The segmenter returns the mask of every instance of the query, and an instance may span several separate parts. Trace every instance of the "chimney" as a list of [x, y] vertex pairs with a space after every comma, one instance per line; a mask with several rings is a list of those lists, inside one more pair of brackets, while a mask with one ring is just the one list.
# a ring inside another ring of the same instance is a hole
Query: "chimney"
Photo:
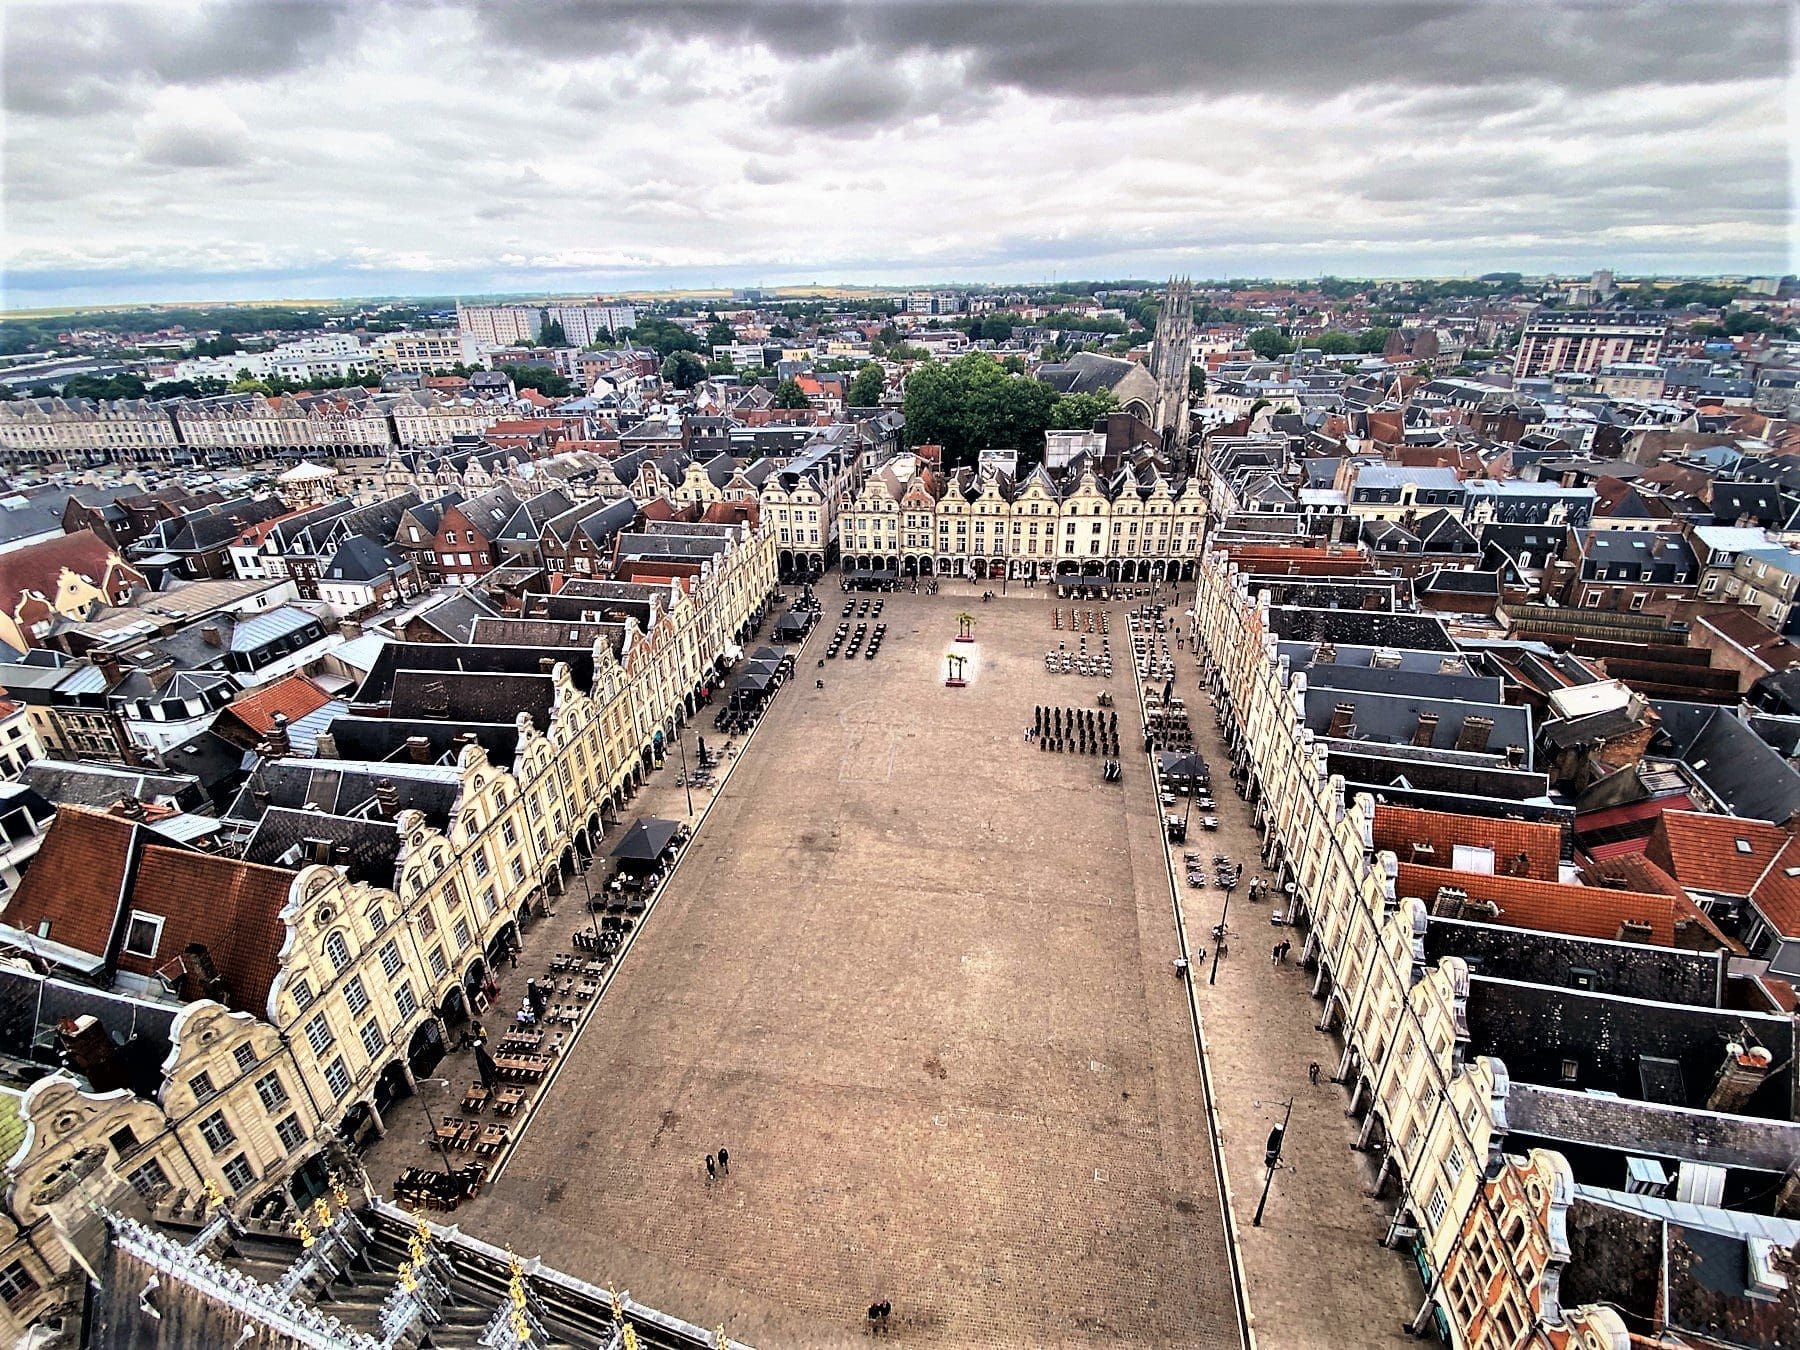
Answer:
[[1315, 651], [1314, 658], [1314, 664], [1335, 664], [1337, 660], [1337, 651], [1334, 643], [1327, 641], [1318, 644]]
[[202, 639], [206, 646], [218, 648], [223, 646], [223, 637], [222, 630], [215, 624], [202, 625], [201, 632]]
[[1431, 908], [1432, 916], [1450, 919], [1460, 918], [1468, 902], [1467, 892], [1458, 887], [1440, 887]]
[[1337, 704], [1334, 710], [1326, 735], [1335, 738], [1346, 738], [1353, 735], [1355, 727], [1355, 709], [1353, 704]]
[[448, 713], [448, 695], [447, 686], [440, 680], [433, 680], [423, 686], [421, 694], [421, 711], [428, 717], [445, 717]]
[[57, 1024], [62, 1050], [70, 1066], [87, 1078], [95, 1093], [105, 1093], [129, 1086], [128, 1075], [109, 1032], [94, 1016], [85, 1014], [75, 1018], [64, 1018]]
[[539, 665], [540, 673], [549, 674], [556, 662], [555, 658], [547, 656], [540, 656], [538, 663]]
[[1523, 767], [1525, 760], [1525, 748], [1517, 745], [1508, 745], [1505, 749], [1505, 762], [1507, 767], [1516, 769]]
[[397, 815], [399, 810], [399, 799], [397, 789], [391, 779], [384, 778], [377, 781], [375, 792], [379, 812], [383, 819], [393, 820]]
[[333, 734], [329, 732], [320, 732], [316, 738], [315, 757], [322, 759], [338, 759], [338, 748]]
[[144, 805], [137, 797], [128, 794], [120, 797], [115, 809], [117, 814], [127, 819], [134, 820], [143, 820], [145, 815]]
[[305, 843], [305, 849], [312, 862], [319, 864], [329, 864], [332, 856], [332, 846], [330, 840], [321, 838], [306, 838]]
[[252, 791], [253, 800], [259, 809], [266, 811], [271, 803], [271, 794], [267, 789], [257, 788]]
[[204, 987], [207, 996], [224, 1003], [228, 992], [227, 984], [210, 956], [208, 948], [204, 944], [192, 943], [185, 949], [183, 960], [184, 967]]
[[346, 619], [340, 622], [339, 628], [341, 637], [347, 642], [356, 640], [363, 635], [363, 626], [358, 620]]
[[288, 730], [288, 718], [284, 713], [276, 712], [272, 716], [272, 727], [268, 739], [271, 754], [276, 757], [287, 757], [291, 752], [291, 742]]
[[1726, 1045], [1726, 1057], [1707, 1100], [1706, 1109], [1717, 1112], [1739, 1113], [1770, 1073], [1774, 1058], [1767, 1049], [1734, 1041]]
[[122, 677], [122, 664], [115, 654], [104, 654], [94, 658], [94, 663], [101, 671], [109, 687], [119, 682]]
[[1492, 719], [1484, 716], [1472, 715], [1465, 718], [1458, 735], [1455, 745], [1455, 750], [1477, 752], [1485, 750], [1494, 725]]
[[1651, 941], [1653, 934], [1653, 927], [1648, 921], [1626, 919], [1620, 922], [1614, 941], [1647, 944]]
[[171, 659], [164, 659], [147, 668], [144, 672], [153, 689], [162, 690], [172, 682], [175, 674], [175, 662]]
[[430, 740], [425, 735], [410, 736], [405, 744], [411, 761], [420, 764], [427, 764], [431, 762], [432, 757]]
[[1418, 716], [1411, 743], [1414, 747], [1431, 747], [1438, 724], [1438, 713], [1420, 711]]
[[1524, 877], [1529, 875], [1531, 867], [1531, 861], [1529, 853], [1521, 849], [1515, 856], [1509, 869], [1509, 874], [1518, 877]]

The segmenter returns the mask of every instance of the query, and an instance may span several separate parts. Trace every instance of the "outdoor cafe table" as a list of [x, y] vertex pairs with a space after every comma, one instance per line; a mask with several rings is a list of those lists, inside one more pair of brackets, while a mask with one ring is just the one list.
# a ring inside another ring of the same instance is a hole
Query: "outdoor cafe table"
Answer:
[[510, 1132], [507, 1127], [496, 1124], [490, 1124], [482, 1129], [476, 1146], [478, 1152], [488, 1155], [495, 1153], [510, 1140]]
[[462, 1106], [465, 1111], [478, 1112], [486, 1105], [490, 1095], [486, 1087], [477, 1082], [470, 1085], [463, 1099]]
[[498, 1115], [510, 1117], [517, 1113], [527, 1099], [523, 1088], [508, 1086], [498, 1090], [495, 1097], [495, 1110]]
[[496, 1056], [495, 1064], [502, 1075], [532, 1081], [540, 1079], [550, 1066], [552, 1060], [547, 1056], [533, 1054], [517, 1055], [503, 1055]]

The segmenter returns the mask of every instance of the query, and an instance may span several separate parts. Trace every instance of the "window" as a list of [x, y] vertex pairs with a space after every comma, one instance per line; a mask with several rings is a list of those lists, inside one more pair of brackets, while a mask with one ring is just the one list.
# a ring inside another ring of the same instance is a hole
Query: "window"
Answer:
[[459, 917], [453, 928], [453, 935], [459, 949], [466, 949], [471, 943], [471, 934], [466, 921]]
[[1561, 1062], [1561, 1079], [1566, 1082], [1574, 1082], [1578, 1076], [1579, 1064], [1577, 1060], [1572, 1058], [1564, 1058]]
[[483, 891], [483, 902], [484, 912], [490, 917], [497, 913], [499, 908], [494, 889], [491, 885]]
[[1465, 1163], [1460, 1147], [1452, 1146], [1445, 1157], [1445, 1168], [1453, 1185], [1459, 1179], [1464, 1169]]
[[298, 1150], [306, 1140], [305, 1132], [297, 1115], [290, 1114], [277, 1124], [277, 1137], [283, 1148], [292, 1153]]
[[335, 1040], [335, 1036], [331, 1030], [325, 1013], [321, 1012], [313, 1017], [306, 1025], [304, 1033], [308, 1042], [315, 1054], [322, 1054], [331, 1047]]
[[345, 998], [352, 1014], [359, 1016], [369, 1007], [370, 1001], [364, 982], [360, 976], [353, 976], [345, 987]]
[[419, 912], [418, 929], [421, 936], [429, 938], [437, 931], [437, 922], [434, 912], [427, 906]]
[[17, 1308], [26, 1300], [39, 1291], [39, 1285], [20, 1260], [14, 1260], [0, 1271], [0, 1295], [10, 1307]]
[[368, 914], [368, 918], [372, 931], [378, 934], [386, 927], [388, 921], [383, 906], [377, 905], [371, 908]]
[[244, 1155], [239, 1154], [224, 1165], [221, 1172], [234, 1193], [241, 1193], [255, 1182], [255, 1174]]
[[126, 954], [149, 958], [155, 957], [165, 921], [162, 917], [133, 911], [129, 921], [124, 948]]
[[490, 871], [490, 865], [484, 848], [478, 847], [474, 853], [474, 870], [477, 878], [486, 878]]
[[278, 1074], [274, 1071], [270, 1071], [256, 1081], [256, 1091], [264, 1108], [271, 1111], [288, 1102], [288, 1094]]
[[434, 977], [441, 978], [447, 973], [447, 964], [445, 956], [440, 947], [434, 946], [428, 951], [428, 963]]
[[201, 1136], [215, 1154], [236, 1141], [235, 1133], [226, 1120], [222, 1111], [216, 1111], [202, 1120], [199, 1127]]
[[511, 861], [510, 870], [515, 884], [523, 884], [525, 877], [525, 868], [521, 859], [515, 858]]
[[347, 941], [340, 931], [332, 931], [325, 940], [324, 949], [336, 972], [343, 972], [351, 963], [351, 956]]
[[402, 967], [402, 959], [398, 945], [395, 940], [390, 939], [381, 949], [379, 954], [382, 966], [386, 975], [391, 978], [397, 975]]
[[137, 1148], [138, 1142], [134, 1131], [128, 1126], [117, 1129], [108, 1136], [108, 1143], [118, 1157], [122, 1157]]
[[128, 1179], [139, 1195], [148, 1200], [153, 1199], [167, 1189], [170, 1184], [165, 1172], [157, 1161], [153, 1159], [146, 1162], [128, 1174]]
[[303, 1010], [310, 1005], [315, 997], [308, 981], [302, 978], [295, 981], [291, 991], [292, 997], [297, 1008]]
[[359, 1036], [371, 1063], [379, 1062], [384, 1048], [384, 1040], [378, 1022], [372, 1019], [362, 1026]]
[[327, 1085], [340, 1100], [350, 1093], [351, 1081], [342, 1057], [337, 1057], [326, 1067], [324, 1075]]
[[254, 1049], [250, 1044], [246, 1043], [236, 1047], [233, 1053], [234, 1062], [239, 1072], [246, 1072], [253, 1067], [256, 1062], [256, 1054]]
[[410, 1018], [417, 1010], [419, 1005], [415, 996], [408, 983], [403, 983], [395, 990], [395, 1001], [403, 1018]]
[[216, 1089], [210, 1074], [203, 1072], [190, 1079], [188, 1084], [195, 1097], [197, 1103], [203, 1102], [216, 1095]]

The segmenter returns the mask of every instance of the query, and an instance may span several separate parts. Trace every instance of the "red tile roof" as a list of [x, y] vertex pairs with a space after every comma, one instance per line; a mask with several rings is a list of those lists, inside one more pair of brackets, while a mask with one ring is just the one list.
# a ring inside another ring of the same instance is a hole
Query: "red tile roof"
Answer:
[[1686, 886], [1718, 894], [1747, 896], [1791, 838], [1786, 831], [1770, 823], [1707, 813], [1665, 810], [1659, 818], [1646, 850], [1649, 857]]
[[290, 724], [326, 705], [331, 697], [305, 676], [295, 674], [276, 681], [261, 689], [235, 700], [227, 706], [224, 712], [258, 735], [265, 735], [273, 730], [275, 713], [284, 714]]
[[[119, 967], [147, 976], [157, 969], [173, 975], [191, 944], [204, 947], [226, 985], [222, 1001], [235, 1010], [265, 1015], [269, 990], [277, 971], [287, 928], [279, 916], [288, 899], [293, 872], [179, 848], [153, 845], [144, 847], [132, 894], [132, 908], [166, 918], [155, 958], [146, 959], [121, 953]], [[182, 994], [190, 999], [208, 996], [203, 982], [190, 973], [183, 981]]]
[[1785, 937], [1800, 937], [1800, 875], [1790, 875], [1790, 871], [1800, 873], [1800, 838], [1791, 838], [1750, 892], [1753, 903], [1769, 924]]
[[1669, 896], [1454, 871], [1401, 863], [1395, 893], [1402, 898], [1419, 897], [1430, 905], [1442, 887], [1456, 887], [1476, 901], [1491, 901], [1500, 908], [1495, 923], [1591, 938], [1616, 939], [1622, 922], [1629, 920], [1649, 923], [1653, 945], [1674, 946], [1675, 919], [1692, 917]]
[[[121, 560], [112, 548], [90, 529], [83, 529], [0, 554], [0, 612], [14, 614], [25, 595], [33, 591], [53, 601], [58, 591], [58, 583], [64, 569], [85, 577], [98, 587], [117, 586], [126, 581], [141, 585], [144, 579]], [[112, 597], [115, 601], [123, 596], [115, 591]]]
[[37, 934], [43, 921], [50, 924], [46, 936], [55, 942], [98, 956], [106, 955], [121, 911], [121, 898], [126, 888], [136, 826], [130, 821], [84, 807], [67, 805], [60, 807], [36, 855], [0, 919], [15, 928]]
[[[1378, 804], [1373, 823], [1373, 841], [1376, 848], [1393, 852], [1400, 861], [1450, 869], [1455, 844], [1493, 849], [1495, 870], [1504, 873], [1521, 853], [1529, 860], [1523, 875], [1545, 881], [1557, 880], [1563, 838], [1559, 827], [1550, 823], [1492, 819], [1428, 810]], [[1414, 853], [1415, 844], [1429, 844], [1434, 852], [1423, 857]]]

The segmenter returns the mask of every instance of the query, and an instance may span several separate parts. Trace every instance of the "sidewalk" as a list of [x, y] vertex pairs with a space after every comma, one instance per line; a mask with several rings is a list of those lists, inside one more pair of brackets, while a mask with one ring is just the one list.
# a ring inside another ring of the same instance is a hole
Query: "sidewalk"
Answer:
[[[608, 854], [621, 836], [641, 817], [662, 817], [694, 828], [729, 779], [750, 737], [731, 738], [713, 729], [715, 705], [703, 708], [681, 732], [690, 770], [697, 764], [697, 735], [715, 755], [733, 740], [734, 747], [708, 786], [688, 788], [676, 782], [683, 772], [680, 746], [671, 745], [662, 768], [654, 771], [595, 847], [594, 858], [568, 880], [563, 895], [550, 898], [551, 913], [529, 919], [522, 931], [522, 948], [516, 964], [497, 962], [491, 972], [500, 989], [480, 1018], [495, 1044], [510, 1022], [531, 978], [546, 979], [552, 958], [564, 954], [583, 955], [572, 943], [575, 933], [597, 927], [585, 906], [589, 891], [598, 896], [611, 870]], [[444, 1168], [446, 1156], [432, 1142], [430, 1129], [446, 1115], [458, 1114], [465, 1090], [481, 1077], [473, 1049], [456, 1049], [452, 1032], [451, 1048], [429, 1077], [419, 1081], [417, 1097], [395, 1101], [386, 1114], [387, 1133], [360, 1158], [373, 1192], [391, 1197], [394, 1183], [409, 1167]], [[529, 1087], [526, 1107], [509, 1123], [483, 1112], [476, 1120], [511, 1125], [514, 1140], [494, 1159], [452, 1151], [448, 1156], [450, 1167], [461, 1168], [479, 1160], [487, 1165], [489, 1185], [504, 1170], [520, 1137], [543, 1102], [639, 934], [654, 916], [654, 900], [637, 922], [601, 982], [601, 993], [587, 1004], [580, 1021], [568, 1030], [561, 1055], [541, 1083]], [[480, 1197], [457, 1211], [460, 1215], [483, 1203]]]
[[[1169, 847], [1181, 919], [1193, 951], [1206, 950], [1206, 961], [1195, 960], [1191, 976], [1203, 1032], [1254, 1332], [1265, 1347], [1417, 1345], [1400, 1327], [1418, 1302], [1417, 1275], [1401, 1253], [1380, 1247], [1389, 1213], [1363, 1192], [1370, 1179], [1352, 1145], [1356, 1128], [1345, 1118], [1345, 1094], [1329, 1080], [1340, 1054], [1331, 1038], [1315, 1029], [1319, 1010], [1309, 995], [1310, 977], [1298, 966], [1298, 944], [1283, 965], [1271, 959], [1274, 944], [1299, 934], [1270, 920], [1284, 905], [1276, 896], [1247, 901], [1249, 881], [1271, 877], [1262, 864], [1250, 807], [1236, 794], [1229, 775], [1230, 760], [1192, 650], [1177, 650], [1175, 692], [1186, 704], [1197, 750], [1212, 770], [1217, 832], [1200, 829], [1196, 810], [1187, 844]], [[1210, 880], [1214, 854], [1226, 854], [1244, 867], [1244, 881], [1230, 896], [1227, 947], [1214, 979], [1214, 925], [1220, 922], [1226, 896]], [[1291, 1097], [1294, 1105], [1261, 1226], [1252, 1222], [1266, 1174], [1263, 1164], [1265, 1143]], [[1188, 886], [1180, 853], [1199, 852], [1210, 879], [1204, 890]], [[1309, 1083], [1308, 1066], [1315, 1061], [1322, 1067], [1319, 1085]]]

